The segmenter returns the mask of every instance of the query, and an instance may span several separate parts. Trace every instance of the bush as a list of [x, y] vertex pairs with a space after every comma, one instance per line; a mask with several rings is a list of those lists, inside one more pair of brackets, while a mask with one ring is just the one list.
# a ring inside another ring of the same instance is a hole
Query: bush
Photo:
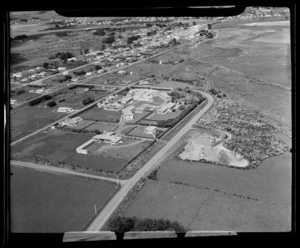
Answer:
[[113, 36], [109, 36], [111, 37], [108, 37], [102, 40], [104, 41], [101, 42], [108, 44], [110, 44], [114, 42], [115, 41], [115, 37]]
[[21, 94], [25, 93], [25, 89], [24, 91], [23, 89], [16, 92], [17, 95], [21, 95]]
[[48, 102], [47, 105], [48, 107], [52, 107], [56, 105], [56, 102], [54, 101], [50, 101], [52, 102]]
[[104, 36], [105, 36], [105, 32], [104, 29], [100, 29], [96, 30], [93, 34], [93, 35]]

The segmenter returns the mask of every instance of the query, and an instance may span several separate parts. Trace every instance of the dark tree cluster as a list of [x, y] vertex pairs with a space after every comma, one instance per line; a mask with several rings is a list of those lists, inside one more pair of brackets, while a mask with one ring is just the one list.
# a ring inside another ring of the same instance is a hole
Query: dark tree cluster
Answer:
[[94, 101], [94, 99], [90, 96], [82, 101], [83, 105], [86, 105]]
[[126, 217], [118, 216], [111, 220], [108, 226], [108, 230], [118, 233], [124, 233], [130, 231], [174, 231], [178, 233], [185, 233], [186, 231], [185, 227], [184, 227], [176, 221], [172, 222], [166, 219], [152, 219], [148, 218], [142, 219], [135, 217]]
[[29, 102], [29, 106], [34, 106], [42, 102], [46, 101], [53, 98], [51, 97], [53, 96], [47, 95], [43, 95], [45, 96], [42, 96], [38, 98], [34, 99]]
[[139, 35], [134, 36], [128, 37], [127, 42], [128, 46], [129, 45], [133, 43], [133, 41], [137, 40], [141, 38]]
[[114, 42], [115, 41], [115, 37], [114, 36], [110, 36], [104, 39], [103, 40], [102, 42], [106, 44], [110, 44]]

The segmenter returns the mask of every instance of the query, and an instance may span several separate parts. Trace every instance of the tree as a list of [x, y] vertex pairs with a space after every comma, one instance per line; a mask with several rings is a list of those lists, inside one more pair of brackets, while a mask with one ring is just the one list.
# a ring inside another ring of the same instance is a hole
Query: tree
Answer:
[[84, 49], [84, 54], [85, 54], [89, 53], [89, 49]]
[[95, 68], [96, 70], [100, 70], [102, 67], [100, 65], [96, 65]]
[[102, 42], [106, 44], [110, 44], [114, 42], [115, 41], [115, 37], [114, 36], [110, 36], [104, 39], [103, 40]]
[[44, 62], [43, 64], [43, 68], [47, 69], [49, 67], [49, 63], [48, 62]]
[[195, 25], [196, 25], [196, 22], [194, 20], [192, 24]]

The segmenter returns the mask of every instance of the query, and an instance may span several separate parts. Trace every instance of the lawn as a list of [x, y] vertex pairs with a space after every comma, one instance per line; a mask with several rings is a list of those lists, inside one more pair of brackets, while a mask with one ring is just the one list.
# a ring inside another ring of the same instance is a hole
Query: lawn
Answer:
[[117, 126], [113, 123], [103, 122], [97, 122], [93, 124], [86, 128], [86, 130], [90, 131], [97, 130], [102, 131], [100, 132], [106, 131], [110, 131]]
[[135, 113], [133, 114], [134, 118], [133, 120], [126, 120], [126, 123], [137, 123], [141, 120], [143, 119], [150, 114], [150, 112], [144, 111], [141, 113]]
[[108, 182], [97, 180], [92, 181], [80, 178], [63, 175], [53, 174], [40, 172], [18, 167], [12, 166], [10, 171], [14, 174], [11, 177], [11, 231], [14, 233], [61, 233], [69, 231], [81, 231], [87, 227], [87, 222], [92, 220], [95, 216], [94, 211], [94, 204], [96, 204], [99, 213], [109, 199], [115, 194], [116, 190], [115, 185]]
[[178, 109], [177, 108], [174, 112], [170, 111], [172, 112], [167, 112], [164, 114], [155, 114], [149, 118], [149, 120], [153, 120], [157, 121], [162, 120], [174, 119], [180, 115], [182, 111]]
[[18, 101], [24, 101], [34, 98], [38, 96], [40, 96], [40, 94], [36, 93], [26, 93], [28, 92], [18, 95], [15, 95], [11, 98]]
[[84, 121], [77, 125], [72, 127], [66, 127], [68, 128], [76, 130], [82, 130], [87, 128], [91, 126], [92, 124], [93, 126], [94, 121], [90, 121], [86, 120], [87, 121]]
[[[124, 160], [129, 161], [139, 154], [140, 153], [147, 147], [148, 147], [151, 142], [152, 141], [143, 141], [141, 142], [136, 140], [128, 139], [126, 140], [130, 140], [130, 143], [134, 144], [131, 146], [126, 147], [122, 148], [122, 147], [115, 146], [115, 148], [109, 149], [101, 153], [102, 156], [113, 158], [116, 158]], [[137, 143], [135, 144], [132, 143]], [[119, 144], [122, 145], [124, 144]]]
[[125, 135], [134, 136], [135, 136], [143, 138], [149, 138], [153, 139], [153, 135], [145, 133], [144, 131], [146, 127], [147, 126], [137, 126], [137, 127]]
[[30, 107], [28, 106], [14, 113], [11, 113], [10, 117], [11, 119], [11, 129], [15, 129], [26, 132], [37, 130], [37, 129], [47, 125], [60, 118], [66, 115], [65, 113], [60, 113], [54, 112], [52, 111], [57, 109], [57, 107], [50, 108], [46, 108], [35, 106]]
[[126, 162], [127, 161], [119, 159], [113, 158], [107, 158], [98, 156], [91, 154], [86, 155], [77, 153], [76, 148], [93, 137], [95, 134], [91, 134], [68, 132], [60, 131], [56, 131], [51, 134], [39, 134], [30, 139], [20, 143], [12, 147], [11, 152], [18, 160], [22, 160], [22, 158], [28, 158], [33, 160], [38, 157], [45, 158], [51, 162], [62, 161], [67, 164], [100, 170], [110, 171], [112, 172], [117, 171], [123, 167]]
[[247, 199], [210, 190], [182, 185], [156, 181], [147, 180], [143, 188], [131, 202], [122, 216], [131, 217], [135, 216], [145, 218], [164, 218], [173, 221], [177, 221], [188, 229], [194, 231], [202, 231], [206, 230], [217, 231], [224, 231], [251, 232], [290, 231], [291, 225], [291, 212], [289, 208], [261, 201], [256, 201], [251, 199]]
[[79, 116], [83, 118], [83, 119], [99, 121], [110, 122], [119, 122], [120, 116], [121, 118], [122, 113], [118, 111], [110, 111], [97, 108], [99, 107], [95, 107], [91, 109], [90, 109], [85, 112], [84, 112]]

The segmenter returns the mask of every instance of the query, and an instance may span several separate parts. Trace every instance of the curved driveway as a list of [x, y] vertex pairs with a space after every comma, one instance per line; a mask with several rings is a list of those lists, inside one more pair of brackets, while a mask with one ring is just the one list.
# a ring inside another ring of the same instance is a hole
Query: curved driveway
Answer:
[[127, 194], [134, 186], [139, 180], [154, 168], [159, 165], [162, 160], [167, 156], [167, 153], [179, 140], [188, 130], [192, 128], [192, 125], [196, 123], [196, 122], [202, 115], [206, 113], [212, 105], [214, 101], [214, 98], [206, 92], [198, 91], [201, 93], [208, 99], [207, 105], [195, 116], [166, 144], [163, 148], [142, 167], [133, 177], [127, 180], [121, 181], [124, 183], [122, 188], [117, 193], [110, 201], [101, 212], [95, 219], [87, 229], [86, 231], [92, 232], [95, 231], [99, 231], [105, 223], [109, 218], [110, 216], [117, 208]]

